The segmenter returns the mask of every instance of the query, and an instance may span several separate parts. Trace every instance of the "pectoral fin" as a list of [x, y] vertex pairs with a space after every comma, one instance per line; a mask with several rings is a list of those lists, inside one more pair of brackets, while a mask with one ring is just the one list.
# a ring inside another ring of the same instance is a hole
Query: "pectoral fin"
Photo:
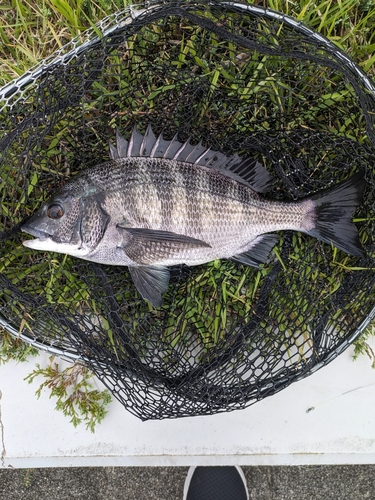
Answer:
[[129, 272], [139, 293], [143, 299], [147, 300], [155, 307], [160, 307], [162, 304], [162, 296], [167, 290], [169, 282], [170, 274], [167, 268], [163, 266], [129, 266]]
[[131, 228], [118, 225], [117, 229], [123, 233], [123, 238], [124, 242], [123, 249], [131, 260], [141, 265], [151, 265], [166, 259], [175, 255], [184, 249], [211, 247], [206, 242], [188, 236], [167, 231], [156, 230], [140, 228]]

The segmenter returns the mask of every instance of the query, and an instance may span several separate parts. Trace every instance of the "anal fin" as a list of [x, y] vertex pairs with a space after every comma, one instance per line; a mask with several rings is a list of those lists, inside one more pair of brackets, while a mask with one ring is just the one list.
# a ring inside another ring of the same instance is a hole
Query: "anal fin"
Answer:
[[267, 234], [261, 235], [256, 238], [249, 244], [249, 248], [244, 252], [232, 256], [229, 260], [243, 264], [254, 267], [259, 267], [260, 264], [265, 263], [272, 249], [276, 244], [279, 240], [279, 236], [271, 233]]

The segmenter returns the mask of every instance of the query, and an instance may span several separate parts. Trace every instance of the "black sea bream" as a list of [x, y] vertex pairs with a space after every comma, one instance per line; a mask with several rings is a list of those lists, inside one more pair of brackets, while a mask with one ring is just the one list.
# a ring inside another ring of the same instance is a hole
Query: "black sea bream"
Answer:
[[279, 237], [271, 232], [282, 230], [300, 231], [332, 244], [352, 255], [363, 256], [357, 230], [352, 221], [353, 213], [362, 199], [365, 183], [363, 171], [334, 187], [296, 202], [278, 202], [267, 199], [260, 194], [266, 192], [274, 181], [264, 167], [253, 159], [242, 159], [237, 155], [229, 157], [199, 145], [183, 144], [174, 139], [167, 141], [160, 136], [156, 138], [149, 126], [143, 137], [135, 128], [128, 142], [117, 132], [117, 146], [110, 145], [111, 160], [83, 171], [71, 179], [44, 204], [21, 229], [37, 238], [23, 242], [27, 248], [63, 253], [98, 263], [127, 266], [141, 296], [155, 306], [160, 306], [169, 281], [168, 266], [185, 263], [190, 266], [206, 263], [215, 259], [229, 259], [248, 265], [257, 266], [265, 261]]

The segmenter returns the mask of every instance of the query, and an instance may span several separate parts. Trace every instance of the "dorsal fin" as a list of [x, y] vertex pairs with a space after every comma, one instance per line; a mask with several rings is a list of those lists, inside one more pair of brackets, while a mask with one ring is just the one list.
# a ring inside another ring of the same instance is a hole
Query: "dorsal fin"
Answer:
[[150, 157], [157, 158], [163, 158], [165, 154], [166, 148], [167, 150], [169, 143], [170, 145], [170, 141], [165, 141], [162, 136], [163, 135], [159, 135], [151, 151]]
[[[129, 157], [137, 157], [141, 156], [140, 151], [141, 146], [143, 142], [144, 137], [142, 135], [138, 130], [136, 126], [134, 126], [132, 134], [129, 140], [129, 143], [127, 152], [126, 156]], [[118, 149], [119, 151], [119, 146]]]
[[177, 139], [177, 133], [169, 143], [168, 143], [163, 156], [164, 159], [174, 159], [175, 156], [177, 152], [181, 149], [182, 143], [180, 143]]
[[210, 149], [203, 146], [201, 142], [195, 145], [191, 144], [189, 139], [184, 143], [179, 142], [176, 135], [169, 141], [163, 139], [162, 135], [155, 136], [149, 124], [143, 137], [135, 125], [132, 134], [128, 142], [116, 129], [116, 147], [110, 143], [109, 147], [109, 151], [111, 159], [131, 157], [145, 157], [170, 159], [202, 166], [214, 169], [229, 177], [247, 185], [259, 193], [263, 193], [270, 189], [273, 183], [273, 178], [263, 166], [256, 160], [252, 158], [243, 159], [236, 154], [231, 156]]
[[271, 189], [275, 181], [274, 177], [264, 168], [262, 164], [253, 158], [247, 158], [229, 166], [229, 170], [240, 178], [243, 180], [241, 181], [250, 185], [253, 189], [259, 193], [265, 193]]
[[140, 148], [140, 156], [149, 157], [151, 156], [151, 153], [154, 145], [156, 141], [156, 138], [152, 130], [151, 125], [148, 125]]
[[115, 159], [119, 158], [118, 152], [116, 147], [109, 141], [109, 154], [111, 159]]

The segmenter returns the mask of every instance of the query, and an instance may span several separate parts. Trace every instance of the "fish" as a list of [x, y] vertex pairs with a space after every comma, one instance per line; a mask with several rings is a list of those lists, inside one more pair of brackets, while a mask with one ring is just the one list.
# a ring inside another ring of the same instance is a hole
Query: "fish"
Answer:
[[62, 253], [100, 264], [126, 266], [141, 297], [156, 307], [160, 307], [169, 285], [170, 272], [168, 268], [177, 265], [197, 266], [218, 259], [226, 259], [248, 266], [258, 267], [266, 262], [280, 237], [276, 231], [292, 230], [302, 232], [334, 246], [353, 256], [364, 257], [365, 253], [352, 217], [363, 198], [366, 182], [363, 170], [329, 189], [325, 189], [303, 199], [281, 201], [270, 199], [266, 196], [276, 181], [259, 161], [251, 157], [241, 157], [237, 154], [227, 155], [204, 146], [202, 142], [191, 144], [190, 139], [183, 143], [179, 142], [177, 135], [171, 140], [165, 140], [162, 134], [157, 137], [149, 125], [143, 136], [135, 126], [128, 141], [116, 129], [116, 145], [109, 143], [110, 160], [85, 169], [72, 177], [60, 188], [21, 226], [21, 230], [35, 238], [22, 243], [29, 249]]

